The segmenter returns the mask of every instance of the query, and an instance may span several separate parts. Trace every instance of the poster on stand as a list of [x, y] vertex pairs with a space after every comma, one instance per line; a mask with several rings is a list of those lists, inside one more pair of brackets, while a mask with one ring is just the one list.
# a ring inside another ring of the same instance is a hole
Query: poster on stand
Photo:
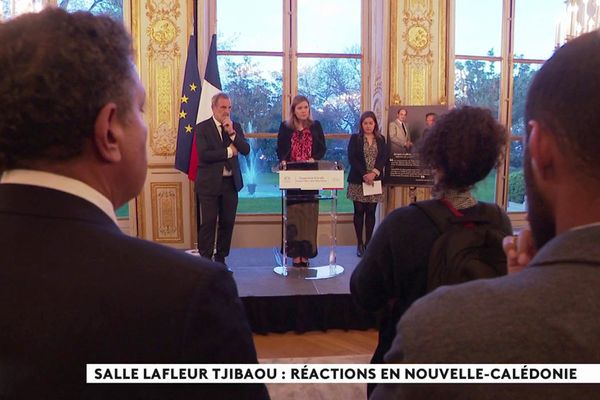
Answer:
[[431, 171], [421, 165], [418, 155], [418, 147], [421, 141], [427, 134], [429, 127], [426, 122], [447, 112], [447, 106], [443, 105], [413, 106], [404, 106], [390, 105], [389, 122], [387, 127], [386, 136], [389, 156], [387, 162], [383, 183], [390, 186], [429, 187], [433, 186], [433, 179]]

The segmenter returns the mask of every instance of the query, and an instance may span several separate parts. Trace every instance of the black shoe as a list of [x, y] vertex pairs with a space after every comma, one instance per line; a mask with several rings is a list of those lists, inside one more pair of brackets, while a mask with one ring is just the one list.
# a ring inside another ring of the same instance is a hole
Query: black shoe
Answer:
[[309, 267], [309, 261], [301, 261], [299, 262], [293, 262], [292, 266], [299, 268], [305, 268]]
[[356, 253], [357, 257], [361, 258], [363, 255], [365, 250], [365, 246], [362, 244], [358, 244]]
[[226, 258], [222, 257], [215, 256], [214, 259], [215, 262], [220, 263], [226, 265], [225, 260], [225, 259]]

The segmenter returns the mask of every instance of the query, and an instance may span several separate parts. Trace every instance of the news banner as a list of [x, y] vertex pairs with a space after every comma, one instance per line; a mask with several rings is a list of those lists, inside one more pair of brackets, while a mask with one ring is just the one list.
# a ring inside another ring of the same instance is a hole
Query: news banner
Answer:
[[600, 364], [385, 364], [381, 365], [365, 364], [86, 364], [87, 383], [121, 383], [125, 384], [148, 383], [276, 383], [418, 383], [424, 384], [449, 383], [512, 383], [600, 383]]

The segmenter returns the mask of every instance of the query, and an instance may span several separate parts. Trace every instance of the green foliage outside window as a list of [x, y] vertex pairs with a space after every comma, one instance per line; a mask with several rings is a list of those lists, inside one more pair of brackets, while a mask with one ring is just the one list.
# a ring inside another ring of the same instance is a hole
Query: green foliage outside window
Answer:
[[81, 11], [87, 11], [97, 15], [103, 14], [104, 15], [108, 15], [117, 20], [123, 20], [123, 0], [58, 0], [58, 6], [70, 12]]

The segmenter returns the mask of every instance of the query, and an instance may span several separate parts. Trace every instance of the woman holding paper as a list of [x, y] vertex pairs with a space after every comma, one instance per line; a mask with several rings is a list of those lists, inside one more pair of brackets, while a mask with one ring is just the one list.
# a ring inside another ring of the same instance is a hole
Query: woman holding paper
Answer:
[[[371, 111], [366, 111], [361, 115], [359, 125], [359, 133], [351, 136], [348, 146], [348, 157], [350, 165], [350, 171], [348, 177], [348, 186], [347, 197], [353, 201], [354, 207], [354, 216], [353, 220], [357, 241], [357, 256], [361, 258], [371, 238], [375, 223], [375, 213], [377, 204], [383, 200], [381, 179], [386, 160], [386, 150], [385, 139], [380, 133], [376, 115]], [[365, 229], [365, 239], [363, 242], [363, 225]]]

